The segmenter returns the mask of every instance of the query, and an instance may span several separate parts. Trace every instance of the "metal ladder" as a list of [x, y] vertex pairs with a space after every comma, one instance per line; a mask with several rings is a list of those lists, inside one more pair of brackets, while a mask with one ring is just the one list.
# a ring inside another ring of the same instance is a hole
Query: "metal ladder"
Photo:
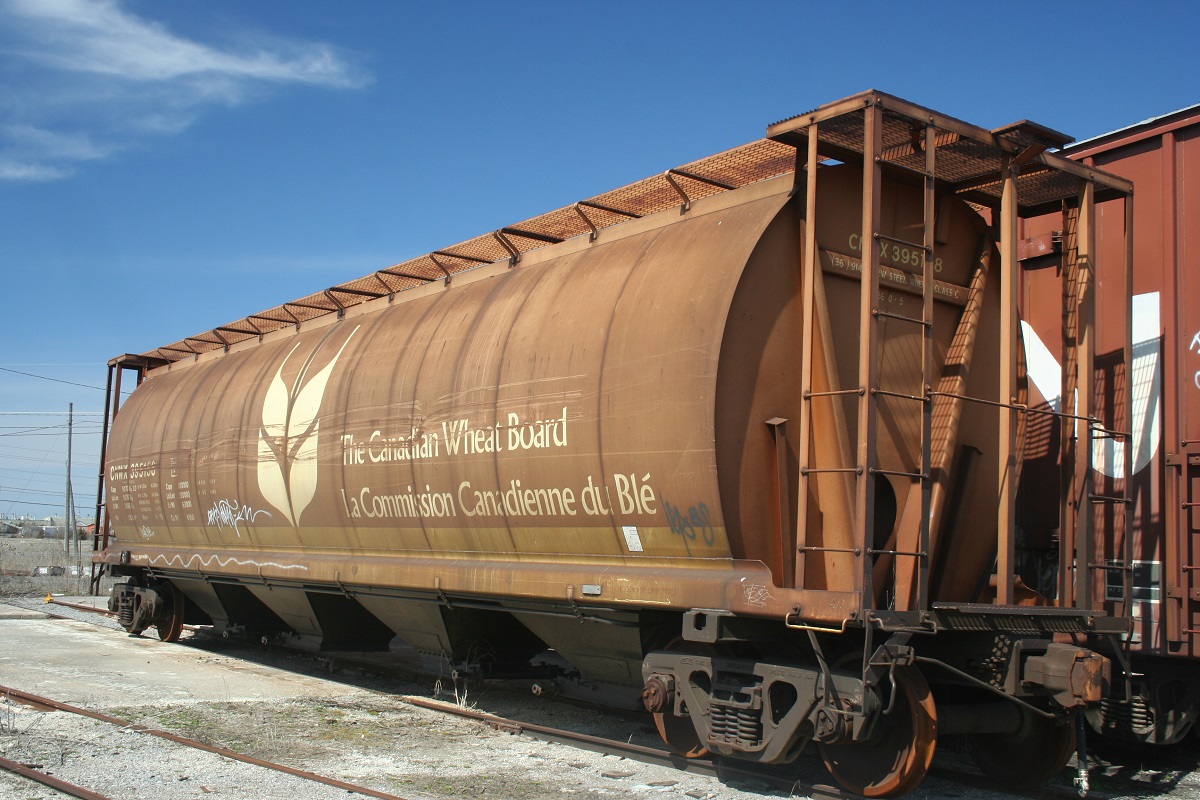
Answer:
[[[122, 398], [122, 379], [125, 371], [133, 371], [135, 379], [135, 388], [145, 380], [149, 369], [167, 364], [165, 360], [141, 355], [125, 354], [109, 361], [98, 479], [95, 521], [92, 546], [93, 553], [107, 548], [109, 541], [109, 518], [105, 492], [106, 462], [109, 428], [119, 412]], [[97, 596], [104, 573], [104, 565], [93, 562], [91, 568], [89, 594]]]
[[[853, 590], [860, 595], [863, 610], [876, 607], [872, 573], [877, 557], [919, 560], [915, 609], [925, 609], [929, 602], [930, 536], [932, 408], [930, 373], [933, 361], [932, 335], [935, 228], [936, 129], [931, 123], [914, 128], [913, 144], [925, 147], [923, 238], [920, 244], [882, 234], [879, 229], [882, 176], [879, 157], [882, 150], [883, 108], [874, 105], [866, 110], [863, 159], [862, 240], [858, 366], [859, 388], [814, 393], [812, 383], [813, 325], [818, 264], [816, 230], [818, 122], [809, 126], [806, 171], [807, 206], [805, 232], [802, 300], [803, 304], [801, 437], [798, 457], [800, 469], [795, 568], [795, 585], [803, 585], [807, 554], [815, 552], [847, 552], [855, 558]], [[853, 548], [833, 548], [808, 544], [807, 537], [810, 475], [852, 471], [845, 468], [814, 468], [810, 462], [812, 405], [815, 398], [857, 395], [858, 447], [853, 472], [855, 476]], [[874, 547], [875, 488], [878, 476], [900, 477], [921, 485], [919, 548], [910, 551]], [[920, 453], [915, 473], [878, 465], [877, 434], [880, 398], [921, 403], [922, 409]], [[880, 246], [889, 242], [922, 252], [921, 315], [916, 318], [880, 309]], [[907, 394], [880, 386], [880, 343], [884, 319], [918, 327], [921, 332], [920, 394]]]
[[[1095, 272], [1094, 212], [1090, 186], [1084, 188], [1076, 208], [1064, 208], [1063, 327], [1069, 345], [1064, 353], [1061, 420], [1062, 486], [1060, 494], [1065, 500], [1060, 509], [1060, 537], [1058, 603], [1090, 611], [1097, 607], [1092, 575], [1096, 572], [1121, 571], [1123, 617], [1132, 616], [1132, 500], [1129, 495], [1135, 456], [1132, 434], [1132, 333], [1125, 331], [1123, 413], [1128, 431], [1108, 430], [1093, 416], [1095, 362], [1093, 321], [1094, 309], [1082, 299], [1094, 292]], [[1092, 448], [1095, 439], [1111, 439], [1124, 441], [1123, 474], [1120, 493], [1102, 494], [1096, 491]], [[1108, 552], [1106, 546], [1097, 554], [1094, 506], [1119, 506], [1122, 510], [1122, 553]], [[1132, 295], [1132, 281], [1127, 273], [1126, 297]], [[1076, 405], [1068, 411], [1068, 405], [1074, 397]], [[1101, 604], [1110, 598], [1100, 597]]]

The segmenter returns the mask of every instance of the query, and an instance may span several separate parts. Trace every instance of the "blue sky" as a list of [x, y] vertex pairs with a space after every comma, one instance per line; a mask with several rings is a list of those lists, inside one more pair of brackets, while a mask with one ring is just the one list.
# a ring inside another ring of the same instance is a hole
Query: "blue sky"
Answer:
[[140, 352], [762, 136], [769, 123], [872, 87], [989, 128], [1027, 118], [1082, 139], [1200, 102], [1200, 67], [1194, 55], [1200, 3], [775, 2], [441, 3], [205, 0], [0, 0], [0, 310], [0, 514], [48, 515], [63, 501], [67, 403], [77, 409], [75, 491], [81, 512], [94, 503], [99, 450], [98, 424], [106, 360], [122, 352]]

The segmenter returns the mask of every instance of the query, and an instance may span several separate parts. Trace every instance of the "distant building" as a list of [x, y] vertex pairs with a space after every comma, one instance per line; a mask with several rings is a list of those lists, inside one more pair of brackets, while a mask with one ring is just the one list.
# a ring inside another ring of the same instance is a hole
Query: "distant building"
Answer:
[[[45, 538], [63, 538], [67, 525], [65, 516], [51, 516], [45, 520]], [[77, 517], [75, 521], [76, 535], [81, 538], [90, 535], [94, 529], [94, 523], [92, 517]]]

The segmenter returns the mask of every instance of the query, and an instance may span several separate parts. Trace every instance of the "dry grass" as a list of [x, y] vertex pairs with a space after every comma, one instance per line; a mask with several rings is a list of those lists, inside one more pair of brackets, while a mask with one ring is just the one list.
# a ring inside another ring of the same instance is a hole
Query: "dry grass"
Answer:
[[369, 747], [387, 748], [394, 743], [396, 718], [404, 714], [383, 703], [323, 703], [303, 700], [278, 703], [246, 702], [220, 702], [183, 705], [165, 709], [123, 708], [112, 711], [118, 716], [195, 739], [202, 742], [267, 759], [300, 759], [317, 762], [335, 758], [347, 751]]
[[[2, 538], [0, 542], [0, 596], [43, 596], [47, 593], [81, 595], [88, 593], [91, 571], [91, 543], [87, 540], [80, 542], [81, 552], [78, 560], [65, 552], [64, 540], [15, 538]], [[106, 590], [111, 580], [102, 585], [102, 590]]]
[[0, 701], [0, 754], [9, 759], [27, 763], [31, 760], [43, 762], [42, 766], [49, 764], [62, 766], [73, 751], [73, 744], [70, 739], [39, 730], [46, 713], [18, 706], [7, 696], [1, 696]]

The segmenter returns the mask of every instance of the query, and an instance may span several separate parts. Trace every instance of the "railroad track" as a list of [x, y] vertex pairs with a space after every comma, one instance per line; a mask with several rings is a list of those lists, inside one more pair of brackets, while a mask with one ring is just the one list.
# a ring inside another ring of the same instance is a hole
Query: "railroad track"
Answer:
[[[0, 695], [39, 710], [67, 712], [110, 724], [125, 730], [161, 738], [191, 748], [347, 791], [351, 793], [380, 800], [407, 800], [401, 796], [237, 752], [166, 731], [5, 686], [0, 685]], [[104, 796], [53, 777], [31, 766], [0, 759], [0, 768], [42, 783], [79, 798], [107, 800]]]
[[[674, 767], [689, 772], [729, 780], [755, 781], [770, 788], [788, 791], [790, 796], [806, 796], [819, 800], [858, 800], [859, 796], [834, 786], [808, 782], [784, 775], [782, 771], [733, 765], [710, 759], [686, 759], [664, 750], [506, 718], [445, 702], [412, 696], [399, 696], [398, 701], [414, 706], [475, 721], [501, 731], [574, 746], [643, 763]], [[256, 766], [273, 770], [380, 800], [405, 800], [400, 796], [211, 745], [183, 736], [0, 685], [0, 694], [33, 708], [68, 712], [105, 722], [138, 733], [160, 737], [179, 744]], [[0, 758], [0, 768], [83, 800], [111, 800], [106, 796], [67, 782], [39, 770], [37, 765], [22, 764]], [[943, 777], [976, 789], [994, 789], [984, 778], [942, 769], [936, 771]], [[1053, 788], [1043, 788], [1035, 794], [1019, 795], [1034, 798], [1074, 798], [1073, 793]], [[1108, 796], [1102, 793], [1091, 796], [1101, 798]]]
[[509, 719], [442, 701], [403, 695], [399, 700], [411, 705], [479, 722], [495, 729], [521, 735], [526, 735], [543, 741], [566, 744], [608, 755], [615, 755], [643, 763], [675, 768], [682, 771], [714, 777], [724, 781], [736, 779], [764, 784], [768, 787], [790, 792], [793, 797], [806, 796], [819, 800], [854, 800], [860, 796], [830, 785], [806, 782], [784, 774], [780, 771], [759, 769], [709, 758], [689, 759], [664, 750], [581, 733], [569, 730]]
[[24, 764], [0, 757], [0, 769], [4, 770], [54, 789], [66, 795], [84, 800], [113, 800], [107, 796], [97, 793], [80, 786], [67, 782], [39, 769], [40, 765]]
[[[757, 787], [804, 793], [819, 800], [846, 800], [859, 797], [838, 787], [796, 777], [795, 770], [768, 767], [728, 760], [687, 759], [665, 750], [494, 715], [450, 702], [409, 695], [396, 695], [385, 691], [371, 690], [382, 696], [414, 706], [475, 721], [494, 729], [625, 758], [637, 762], [673, 768], [690, 773], [715, 777], [723, 781], [745, 781]], [[935, 765], [930, 773], [966, 788], [996, 791], [996, 787], [985, 778], [967, 771]], [[1073, 790], [1044, 785], [1036, 793], [1024, 794], [1010, 790], [1006, 793], [1014, 797], [1057, 798], [1061, 800], [1073, 800], [1077, 796]], [[386, 673], [386, 669], [369, 662], [322, 653], [322, 658], [334, 666], [368, 667]], [[51, 599], [51, 604], [107, 616], [113, 615], [108, 609]], [[1102, 787], [1095, 787], [1089, 796], [1102, 799], [1110, 795]], [[237, 757], [254, 765], [259, 761], [248, 757]], [[391, 798], [395, 795], [376, 793], [368, 796]], [[1113, 793], [1120, 793], [1120, 787], [1113, 787]], [[112, 720], [118, 724], [130, 724], [120, 720]], [[29, 695], [30, 701], [37, 702], [36, 697]], [[204, 745], [204, 749], [217, 750]], [[158, 732], [170, 737], [175, 735]]]
[[106, 616], [115, 616], [115, 612], [111, 611], [105, 607], [99, 607], [90, 605], [73, 603], [49, 598], [46, 601], [47, 604], [60, 606], [86, 612], [94, 613]]
[[[788, 767], [766, 767], [745, 762], [684, 758], [668, 751], [505, 718], [446, 702], [403, 695], [400, 700], [411, 705], [477, 721], [495, 729], [528, 736], [545, 741], [568, 744], [609, 755], [617, 755], [644, 763], [673, 767], [684, 771], [716, 777], [723, 781], [736, 780], [756, 782], [778, 790], [787, 791], [791, 797], [807, 796], [816, 800], [858, 800], [861, 796], [832, 785], [806, 781], [796, 777]], [[936, 765], [929, 773], [971, 789], [996, 791], [995, 785], [985, 777]], [[1076, 792], [1052, 786], [1043, 786], [1031, 792], [1006, 791], [1010, 796], [1036, 799], [1079, 800]], [[1092, 791], [1087, 797], [1099, 800], [1112, 797], [1109, 793]]]
[[[858, 797], [832, 786], [809, 784], [758, 770], [745, 770], [709, 759], [686, 759], [663, 750], [505, 718], [444, 702], [411, 696], [401, 696], [394, 699], [413, 706], [472, 720], [502, 731], [534, 737], [544, 741], [567, 744], [644, 763], [667, 766], [724, 780], [739, 779], [757, 781], [795, 794], [797, 789], [817, 800], [853, 800]], [[94, 719], [137, 733], [159, 737], [191, 748], [320, 783], [356, 794], [381, 800], [405, 800], [400, 796], [240, 753], [173, 733], [13, 688], [0, 685], [0, 696], [42, 711], [61, 711]], [[87, 800], [109, 800], [106, 796], [70, 783], [38, 770], [37, 766], [0, 759], [0, 768], [52, 787], [69, 795]]]

